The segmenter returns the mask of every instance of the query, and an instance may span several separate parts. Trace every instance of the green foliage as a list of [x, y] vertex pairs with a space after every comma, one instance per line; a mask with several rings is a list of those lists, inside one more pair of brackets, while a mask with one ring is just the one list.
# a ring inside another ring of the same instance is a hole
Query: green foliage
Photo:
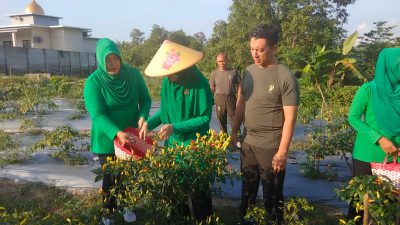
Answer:
[[57, 107], [52, 100], [55, 97], [64, 97], [76, 99], [82, 99], [83, 93], [83, 87], [85, 80], [81, 79], [54, 76], [49, 79], [45, 78], [36, 79], [24, 77], [16, 77], [0, 79], [0, 120], [17, 118], [29, 112], [34, 112], [37, 114], [43, 114], [46, 109], [53, 109]]
[[[229, 140], [228, 135], [223, 133], [215, 134], [214, 131], [209, 131], [207, 135], [202, 137], [198, 136], [197, 140], [193, 140], [190, 145], [185, 147], [181, 145], [166, 148], [157, 146], [153, 149], [148, 151], [147, 155], [140, 160], [114, 161], [110, 161], [102, 168], [103, 170], [119, 176], [119, 184], [126, 190], [121, 194], [120, 187], [116, 187], [112, 192], [117, 198], [120, 204], [129, 208], [134, 208], [141, 207], [145, 209], [147, 218], [149, 222], [163, 221], [168, 220], [187, 220], [180, 213], [179, 206], [187, 202], [190, 196], [195, 194], [195, 190], [208, 190], [210, 185], [214, 183], [215, 191], [219, 191], [219, 184], [229, 181], [233, 184], [233, 179], [238, 178], [238, 172], [234, 171], [228, 164], [226, 148], [229, 144]], [[97, 179], [102, 176], [102, 171], [97, 171]]]
[[72, 120], [77, 119], [81, 119], [83, 116], [88, 115], [88, 114], [84, 100], [85, 99], [77, 99], [73, 101], [74, 108], [76, 109], [76, 110], [73, 115], [70, 116], [71, 121]]
[[322, 102], [322, 98], [316, 86], [308, 84], [304, 79], [300, 79], [300, 108], [298, 116], [298, 121], [304, 124], [307, 124], [315, 119], [322, 119], [328, 122], [332, 122], [333, 118], [340, 117], [347, 117], [347, 113], [348, 111], [354, 96], [359, 87], [355, 86], [335, 86], [331, 88], [326, 90], [324, 96], [326, 105], [323, 108]]
[[67, 163], [71, 165], [77, 165], [86, 163], [86, 158], [79, 154], [83, 151], [88, 151], [89, 145], [83, 141], [90, 136], [86, 133], [80, 133], [72, 128], [68, 126], [64, 125], [64, 126], [57, 127], [54, 131], [50, 131], [45, 133], [43, 139], [39, 141], [30, 149], [34, 152], [47, 148], [57, 148], [51, 155], [52, 157], [60, 159]]
[[355, 0], [346, 1], [336, 0], [321, 1], [311, 0], [289, 1], [291, 0], [278, 0], [276, 3], [276, 9], [279, 23], [282, 29], [279, 53], [286, 55], [281, 59], [292, 68], [300, 68], [304, 66], [301, 60], [297, 60], [295, 55], [292, 55], [288, 52], [301, 53], [305, 56], [311, 55], [313, 53], [315, 45], [326, 46], [330, 49], [334, 49], [338, 47], [339, 41], [344, 35], [344, 30], [340, 27], [346, 22], [348, 15], [345, 8]]
[[79, 196], [75, 196], [55, 187], [46, 187], [43, 185], [34, 183], [32, 184], [21, 184], [16, 187], [13, 184], [9, 184], [10, 187], [14, 187], [13, 189], [3, 186], [0, 192], [1, 196], [0, 201], [0, 224], [13, 224], [46, 225], [63, 225], [67, 224], [74, 225], [97, 225], [100, 217], [101, 200], [93, 198], [93, 195]]
[[[363, 210], [365, 209], [364, 200], [364, 195], [368, 194], [368, 211], [374, 224], [391, 225], [395, 225], [395, 219], [400, 216], [400, 192], [394, 188], [393, 184], [384, 180], [377, 176], [373, 175], [369, 176], [357, 176], [350, 180], [349, 185], [343, 185], [341, 189], [337, 191], [338, 196], [343, 200], [349, 201], [352, 200], [357, 211]], [[357, 217], [347, 222], [341, 219], [341, 224], [354, 224], [354, 222], [360, 219], [358, 215]]]
[[22, 151], [20, 151], [18, 143], [14, 141], [10, 134], [2, 130], [0, 130], [0, 167], [4, 166], [5, 164], [12, 163], [19, 163], [26, 159], [27, 155], [27, 154]]
[[83, 95], [83, 89], [85, 81], [84, 79], [75, 78], [62, 76], [53, 76], [50, 78], [50, 82], [53, 89], [53, 93], [52, 97], [58, 97], [74, 99], [82, 99]]
[[340, 117], [327, 124], [318, 123], [309, 125], [311, 126], [306, 131], [305, 140], [298, 143], [294, 144], [296, 149], [302, 149], [307, 154], [306, 161], [301, 164], [301, 172], [306, 176], [314, 179], [322, 177], [329, 179], [335, 178], [335, 175], [333, 171], [328, 169], [327, 171], [321, 171], [321, 163], [326, 157], [340, 155], [347, 161], [347, 154], [352, 152], [354, 140], [355, 140], [355, 132], [349, 125], [346, 119]]
[[[322, 214], [304, 198], [295, 197], [297, 198], [290, 198], [284, 202], [284, 206], [282, 208], [283, 214], [283, 218], [282, 225], [307, 225], [332, 224], [332, 225], [336, 223]], [[248, 219], [252, 218], [256, 224], [260, 225], [271, 224], [276, 224], [272, 221], [265, 218], [269, 218], [264, 207], [259, 207], [255, 206], [246, 214], [245, 218]]]
[[33, 118], [29, 119], [22, 119], [20, 127], [20, 131], [26, 131], [35, 132], [33, 133], [40, 131], [39, 127], [39, 123], [36, 119], [32, 119]]
[[162, 79], [164, 78], [155, 78], [144, 76], [144, 79], [148, 88], [152, 100], [160, 100], [160, 95], [161, 91]]
[[391, 47], [400, 46], [400, 37], [395, 38], [393, 31], [397, 26], [388, 26], [386, 21], [377, 21], [379, 22], [374, 22], [375, 28], [368, 32], [363, 35], [360, 39], [360, 44], [356, 47], [356, 52], [358, 56], [359, 65], [361, 69], [364, 73], [367, 80], [372, 80], [374, 76], [375, 70], [375, 64], [377, 60], [379, 52], [384, 48]]
[[348, 37], [343, 43], [342, 51], [342, 55], [347, 55], [352, 49], [358, 37], [358, 33], [357, 31], [355, 32]]

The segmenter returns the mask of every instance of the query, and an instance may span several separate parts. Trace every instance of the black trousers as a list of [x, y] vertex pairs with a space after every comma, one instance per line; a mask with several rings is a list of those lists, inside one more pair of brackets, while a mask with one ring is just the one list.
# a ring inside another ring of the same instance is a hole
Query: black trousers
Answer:
[[[102, 184], [102, 190], [103, 208], [107, 209], [111, 212], [114, 212], [117, 208], [116, 199], [114, 196], [110, 196], [110, 188], [116, 184], [116, 177], [115, 177], [108, 173], [104, 173]], [[107, 158], [110, 157], [114, 160], [115, 160], [115, 155], [113, 154], [102, 154], [98, 155], [100, 163], [102, 168], [105, 163], [107, 163]]]
[[236, 97], [234, 96], [229, 96], [217, 94], [214, 98], [215, 103], [216, 107], [217, 117], [220, 123], [220, 128], [223, 132], [227, 133], [227, 127], [228, 117], [231, 124], [233, 123], [236, 107]]
[[242, 186], [241, 206], [240, 207], [242, 219], [244, 217], [248, 209], [255, 205], [260, 181], [262, 185], [263, 199], [263, 204], [267, 213], [266, 221], [273, 221], [277, 224], [281, 224], [283, 219], [283, 214], [282, 209], [284, 200], [283, 193], [283, 188], [286, 170], [278, 173], [274, 173], [272, 167], [272, 160], [278, 149], [268, 149], [260, 148], [244, 143], [242, 144], [241, 158]]
[[[196, 191], [191, 197], [192, 202], [193, 214], [194, 219], [198, 222], [204, 221], [208, 217], [212, 215], [212, 206], [211, 191], [210, 189], [208, 190]], [[178, 218], [182, 217], [182, 219], [191, 217], [189, 205], [187, 203], [178, 205], [178, 214], [180, 215], [175, 216]], [[170, 224], [180, 224], [178, 220], [177, 222], [175, 217], [174, 221], [169, 223]], [[188, 221], [184, 220], [185, 221], [184, 223]]]
[[[353, 158], [353, 168], [354, 176], [367, 175], [372, 175], [372, 171], [370, 163], [368, 162], [361, 161]], [[356, 209], [353, 204], [354, 201], [352, 199], [349, 204], [347, 219], [355, 219], [353, 218], [357, 216], [361, 216], [361, 217], [356, 223], [356, 225], [362, 225], [363, 221], [363, 217], [364, 211], [360, 210], [357, 214]]]

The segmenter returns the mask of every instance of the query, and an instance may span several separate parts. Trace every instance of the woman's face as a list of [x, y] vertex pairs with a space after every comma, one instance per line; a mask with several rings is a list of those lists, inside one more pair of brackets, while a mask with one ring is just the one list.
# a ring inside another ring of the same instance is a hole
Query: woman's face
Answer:
[[107, 72], [111, 75], [115, 75], [119, 73], [121, 65], [121, 61], [119, 57], [117, 55], [113, 54], [108, 54], [106, 58], [106, 66]]
[[177, 74], [171, 74], [173, 75], [168, 75], [168, 77], [171, 82], [175, 82], [178, 81], [179, 77], [179, 75]]

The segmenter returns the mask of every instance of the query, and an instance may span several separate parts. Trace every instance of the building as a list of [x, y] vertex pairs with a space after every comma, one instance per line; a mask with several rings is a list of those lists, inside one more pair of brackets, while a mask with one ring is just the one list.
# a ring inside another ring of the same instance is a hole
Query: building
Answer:
[[30, 48], [51, 49], [56, 50], [82, 52], [95, 53], [96, 42], [99, 39], [90, 37], [90, 29], [72, 26], [60, 25], [59, 21], [61, 17], [45, 15], [43, 8], [34, 0], [25, 7], [25, 13], [9, 15], [11, 21], [10, 25], [0, 26], [0, 45], [7, 46]]

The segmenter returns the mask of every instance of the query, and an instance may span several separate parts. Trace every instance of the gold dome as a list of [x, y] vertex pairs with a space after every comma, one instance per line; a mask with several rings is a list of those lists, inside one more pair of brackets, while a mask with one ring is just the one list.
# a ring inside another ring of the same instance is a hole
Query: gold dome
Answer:
[[25, 14], [33, 14], [44, 15], [44, 11], [40, 5], [35, 2], [37, 1], [33, 0], [32, 1], [32, 2], [28, 4], [26, 8], [25, 9]]

